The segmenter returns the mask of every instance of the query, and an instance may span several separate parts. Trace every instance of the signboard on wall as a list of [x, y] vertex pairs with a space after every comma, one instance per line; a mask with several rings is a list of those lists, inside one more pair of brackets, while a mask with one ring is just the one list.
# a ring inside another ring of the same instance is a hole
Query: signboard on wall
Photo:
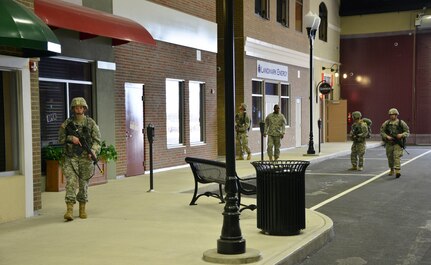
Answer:
[[265, 79], [269, 79], [283, 81], [288, 81], [288, 67], [284, 65], [276, 64], [268, 62], [260, 61], [258, 59], [257, 64], [257, 77]]

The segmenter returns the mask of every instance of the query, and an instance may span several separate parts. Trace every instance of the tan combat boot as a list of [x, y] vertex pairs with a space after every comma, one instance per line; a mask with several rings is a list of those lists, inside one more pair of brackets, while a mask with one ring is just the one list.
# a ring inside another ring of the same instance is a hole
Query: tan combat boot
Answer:
[[66, 219], [68, 221], [72, 221], [73, 219], [73, 203], [67, 203], [67, 210], [65, 214], [64, 215], [64, 219]]
[[357, 170], [357, 166], [355, 166], [353, 165], [352, 167], [347, 170], [353, 171]]
[[396, 178], [399, 178], [401, 175], [400, 171], [401, 170], [397, 169], [395, 171]]
[[248, 153], [247, 158], [247, 160], [251, 160], [251, 153]]
[[269, 156], [269, 160], [272, 161], [273, 161], [273, 157], [271, 156]]
[[388, 174], [388, 176], [393, 176], [394, 174], [394, 170], [395, 169], [391, 168]]
[[82, 219], [86, 219], [87, 217], [87, 215], [85, 207], [86, 203], [82, 202], [80, 202], [79, 205], [79, 217]]
[[238, 160], [244, 160], [243, 156], [239, 156], [235, 159]]

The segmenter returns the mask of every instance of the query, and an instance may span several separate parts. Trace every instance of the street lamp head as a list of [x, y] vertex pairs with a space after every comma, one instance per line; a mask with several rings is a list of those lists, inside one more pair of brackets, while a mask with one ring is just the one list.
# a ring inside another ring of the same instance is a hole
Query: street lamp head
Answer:
[[304, 24], [306, 28], [311, 30], [311, 31], [315, 30], [314, 31], [318, 29], [321, 21], [320, 17], [312, 12], [313, 11], [310, 11], [305, 15], [304, 20]]

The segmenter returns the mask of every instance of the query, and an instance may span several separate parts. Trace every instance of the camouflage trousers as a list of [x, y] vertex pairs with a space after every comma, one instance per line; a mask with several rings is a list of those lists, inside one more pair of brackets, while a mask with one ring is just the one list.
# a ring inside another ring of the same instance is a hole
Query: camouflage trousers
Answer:
[[[89, 158], [85, 157], [71, 157], [73, 158], [66, 157], [66, 158], [62, 166], [62, 171], [66, 178], [66, 189], [65, 202], [68, 203], [84, 202], [88, 202], [88, 188], [89, 180], [92, 175], [94, 170], [94, 166], [92, 162]], [[75, 192], [78, 187], [78, 193]]]
[[364, 163], [364, 156], [366, 148], [366, 143], [364, 142], [353, 142], [351, 149], [351, 163], [353, 167], [363, 167]]
[[246, 132], [238, 132], [236, 135], [236, 155], [239, 156], [243, 156], [244, 153], [250, 154], [250, 149], [248, 146], [248, 136]]
[[279, 136], [274, 136], [268, 135], [267, 149], [267, 153], [270, 158], [272, 158], [274, 155], [274, 159], [278, 159], [280, 154], [281, 141], [281, 137]]
[[388, 159], [388, 165], [390, 169], [392, 169], [399, 170], [401, 166], [400, 160], [403, 155], [403, 149], [397, 144], [386, 143], [385, 147], [386, 149], [386, 155]]

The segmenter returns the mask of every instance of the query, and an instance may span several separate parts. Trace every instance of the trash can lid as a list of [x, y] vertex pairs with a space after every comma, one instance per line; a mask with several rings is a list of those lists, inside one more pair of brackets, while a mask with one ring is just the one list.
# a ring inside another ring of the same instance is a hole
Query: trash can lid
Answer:
[[278, 160], [274, 161], [255, 161], [250, 163], [255, 167], [257, 173], [262, 172], [305, 172], [306, 169], [310, 163], [309, 161], [297, 160]]

